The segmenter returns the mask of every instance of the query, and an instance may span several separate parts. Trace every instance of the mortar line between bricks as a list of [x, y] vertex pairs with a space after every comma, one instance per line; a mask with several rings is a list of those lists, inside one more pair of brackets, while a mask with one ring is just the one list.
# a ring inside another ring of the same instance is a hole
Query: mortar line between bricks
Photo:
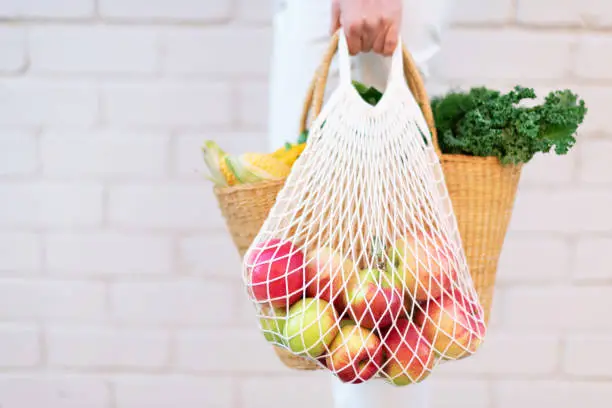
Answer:
[[572, 34], [581, 33], [612, 33], [612, 26], [601, 27], [575, 24], [539, 24], [508, 20], [503, 22], [494, 22], [490, 23], [484, 22], [452, 22], [449, 27], [451, 29], [489, 31], [510, 31], [555, 34], [566, 36], [570, 33]]
[[[0, 77], [27, 79], [64, 80], [71, 80], [75, 81], [84, 80], [99, 80], [99, 82], [109, 81], [113, 80], [118, 81], [131, 81], [135, 80], [152, 85], [159, 85], [161, 80], [167, 82], [161, 82], [161, 84], [176, 84], [170, 81], [175, 80], [177, 85], [185, 85], [192, 84], [195, 79], [199, 85], [216, 84], [223, 82], [232, 83], [236, 81], [246, 81], [247, 85], [252, 83], [265, 84], [268, 80], [268, 74], [264, 72], [255, 72], [242, 74], [222, 72], [182, 72], [166, 70], [161, 70], [153, 72], [149, 72], [100, 70], [101, 71], [90, 70], [72, 71], [69, 69], [63, 71], [57, 70], [49, 70], [45, 69], [21, 73], [9, 71], [5, 73], [0, 70]], [[105, 85], [115, 85], [111, 83]]]
[[18, 23], [26, 25], [26, 27], [33, 25], [42, 26], [65, 25], [76, 26], [80, 25], [88, 27], [92, 26], [92, 23], [97, 26], [122, 27], [136, 28], [141, 27], [197, 28], [207, 29], [220, 27], [261, 28], [267, 28], [271, 27], [271, 15], [269, 21], [256, 21], [245, 19], [228, 17], [208, 19], [186, 18], [177, 17], [177, 18], [160, 17], [124, 18], [116, 17], [92, 15], [84, 17], [0, 17], [0, 24], [13, 23]]
[[109, 407], [112, 408], [116, 408], [118, 407], [117, 402], [116, 389], [115, 384], [113, 380], [113, 378], [109, 378], [104, 381], [107, 389], [109, 402]]
[[236, 408], [242, 408], [244, 404], [243, 405], [242, 390], [242, 382], [238, 380], [240, 379], [238, 378], [232, 378], [231, 380], [232, 388], [234, 389], [233, 398], [233, 407]]
[[485, 391], [487, 400], [487, 404], [490, 408], [494, 408], [496, 407], [494, 391], [494, 382], [491, 378], [487, 378], [485, 381]]

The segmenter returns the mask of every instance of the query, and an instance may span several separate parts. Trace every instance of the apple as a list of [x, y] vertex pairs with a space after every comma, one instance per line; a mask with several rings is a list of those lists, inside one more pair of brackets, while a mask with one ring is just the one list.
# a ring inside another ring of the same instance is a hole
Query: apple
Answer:
[[430, 233], [420, 233], [409, 235], [402, 239], [397, 240], [393, 246], [389, 248], [387, 255], [389, 259], [387, 266], [387, 272], [397, 274], [399, 279], [403, 282], [408, 293], [417, 302], [439, 297], [444, 290], [450, 290], [453, 281], [457, 279], [457, 273], [453, 265], [454, 254], [453, 248], [448, 240], [437, 238]]
[[303, 296], [303, 290], [305, 274], [305, 258], [303, 252], [290, 242], [284, 242], [274, 239], [255, 246], [245, 257], [247, 270], [248, 286], [250, 293], [255, 300], [261, 303], [266, 303], [274, 308], [286, 308], [294, 303]]
[[421, 334], [418, 327], [412, 322], [406, 319], [400, 319], [396, 325], [389, 330], [383, 341], [384, 352], [387, 360], [383, 369], [387, 381], [395, 385], [401, 386], [421, 382], [430, 375], [435, 363], [435, 354], [430, 343]]
[[395, 321], [403, 309], [404, 303], [401, 282], [392, 276], [390, 276], [382, 270], [374, 268], [375, 269], [364, 269], [358, 273], [358, 278], [346, 288], [345, 299], [348, 315], [358, 324], [364, 328], [373, 329], [373, 328], [382, 329], [388, 326]]
[[422, 328], [422, 333], [427, 340], [432, 343], [434, 350], [444, 359], [448, 360], [461, 358], [474, 353], [483, 340], [486, 330], [482, 313], [482, 308], [477, 307], [477, 303], [469, 302], [458, 290], [454, 290], [449, 293], [443, 293], [441, 297], [424, 303], [422, 307], [416, 313], [414, 319], [415, 323]]
[[287, 345], [290, 350], [297, 354], [307, 356], [315, 359], [328, 350], [328, 346], [337, 334], [339, 330], [339, 326], [336, 312], [333, 306], [328, 302], [322, 299], [316, 298], [306, 298], [300, 300], [293, 305], [289, 310], [283, 333]]
[[305, 274], [307, 283], [306, 294], [309, 297], [318, 297], [334, 304], [340, 309], [344, 308], [341, 295], [343, 288], [355, 277], [355, 270], [353, 262], [349, 259], [343, 259], [341, 254], [329, 247], [321, 247], [307, 254], [307, 261]]
[[329, 369], [336, 374], [339, 379], [344, 382], [357, 384], [367, 381], [377, 374], [383, 361], [383, 349], [379, 337], [372, 331], [354, 324], [346, 324], [342, 328], [331, 344], [330, 347], [330, 352], [326, 360], [326, 364]]
[[271, 309], [264, 305], [259, 320], [261, 329], [266, 340], [272, 343], [279, 344], [284, 344], [283, 334], [286, 316], [286, 309]]

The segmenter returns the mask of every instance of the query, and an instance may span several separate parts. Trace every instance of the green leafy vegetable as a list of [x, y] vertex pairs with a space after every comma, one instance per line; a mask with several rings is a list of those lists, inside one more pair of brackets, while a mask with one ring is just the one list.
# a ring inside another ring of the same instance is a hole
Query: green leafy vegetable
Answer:
[[[547, 153], [554, 149], [555, 154], [566, 154], [574, 145], [576, 141], [574, 136], [587, 112], [585, 102], [569, 90], [561, 90], [550, 92], [541, 104], [534, 106], [521, 106], [522, 102], [535, 99], [536, 95], [534, 89], [517, 86], [507, 93], [482, 87], [475, 87], [466, 92], [454, 91], [431, 99], [431, 105], [437, 130], [440, 148], [443, 153], [476, 156], [497, 156], [503, 164], [515, 164], [529, 162], [538, 152]], [[372, 105], [376, 105], [383, 95], [376, 89], [354, 81], [353, 84], [363, 99]]]
[[298, 138], [297, 143], [300, 144], [306, 143], [308, 138], [308, 129], [305, 129], [300, 135]]
[[383, 94], [379, 90], [374, 87], [369, 87], [357, 81], [352, 81], [354, 86], [361, 97], [367, 102], [371, 105], [375, 106], [381, 99]]
[[536, 98], [534, 90], [517, 86], [507, 94], [481, 87], [473, 88], [466, 92], [454, 91], [432, 99], [431, 104], [437, 129], [440, 148], [443, 153], [479, 156], [497, 156], [503, 164], [515, 164], [528, 162], [538, 152], [549, 153], [553, 147], [556, 154], [566, 154], [574, 145], [576, 141], [574, 135], [579, 125], [583, 122], [587, 109], [583, 100], [569, 90], [554, 91], [549, 93], [542, 104], [534, 106], [521, 106], [520, 102]]

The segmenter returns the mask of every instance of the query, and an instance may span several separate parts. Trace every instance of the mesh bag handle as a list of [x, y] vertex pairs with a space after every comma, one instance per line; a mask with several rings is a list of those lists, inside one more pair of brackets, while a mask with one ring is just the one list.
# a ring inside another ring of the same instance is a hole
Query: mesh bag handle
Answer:
[[[323, 59], [307, 91], [300, 120], [300, 133], [304, 132], [308, 127], [308, 121], [309, 115], [312, 111], [314, 117], [318, 116], [321, 111], [323, 106], [326, 87], [330, 69], [333, 59], [338, 49], [340, 38], [339, 30], [332, 36], [328, 47], [324, 54]], [[422, 77], [409, 51], [400, 43], [402, 50], [403, 71], [408, 86], [420, 108], [432, 137], [434, 149], [438, 157], [442, 158], [442, 153], [439, 148], [437, 134], [432, 110]]]

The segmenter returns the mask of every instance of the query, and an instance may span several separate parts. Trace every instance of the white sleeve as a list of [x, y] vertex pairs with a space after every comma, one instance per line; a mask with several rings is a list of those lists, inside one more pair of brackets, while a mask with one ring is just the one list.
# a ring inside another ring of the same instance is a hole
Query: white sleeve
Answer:
[[404, 0], [402, 26], [402, 38], [424, 76], [428, 77], [428, 65], [430, 61], [440, 50], [442, 33], [447, 26], [453, 0]]

